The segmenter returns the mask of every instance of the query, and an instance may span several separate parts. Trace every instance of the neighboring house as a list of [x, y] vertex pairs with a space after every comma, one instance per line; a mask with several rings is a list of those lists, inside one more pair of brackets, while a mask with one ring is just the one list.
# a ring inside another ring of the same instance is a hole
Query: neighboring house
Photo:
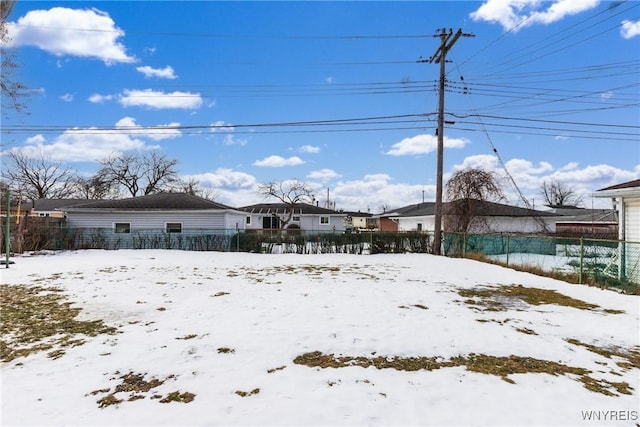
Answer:
[[350, 231], [357, 232], [371, 230], [375, 228], [375, 222], [372, 218], [372, 213], [364, 213], [359, 211], [355, 212], [347, 212], [343, 212], [346, 216], [344, 220], [345, 222], [345, 230]]
[[150, 195], [123, 199], [94, 201], [77, 204], [63, 208], [67, 216], [67, 224], [69, 228], [93, 228], [110, 229], [120, 233], [144, 229], [159, 230], [177, 233], [188, 230], [232, 230], [244, 228], [244, 214], [236, 209], [222, 204], [185, 193], [161, 193]]
[[622, 279], [625, 278], [636, 283], [640, 283], [640, 179], [611, 186], [598, 190], [595, 195], [596, 197], [611, 198], [614, 206], [618, 211], [619, 219], [618, 234], [619, 240], [627, 242], [624, 244], [620, 244], [617, 259], [618, 267], [617, 276]]
[[[320, 207], [304, 203], [296, 204], [291, 220], [285, 226], [286, 229], [298, 229], [308, 232], [335, 232], [342, 233], [345, 229], [345, 223], [346, 213]], [[283, 220], [287, 219], [290, 213], [290, 206], [284, 203], [265, 203], [247, 206], [240, 208], [245, 214], [244, 226], [248, 230], [281, 229], [283, 224]]]
[[588, 209], [576, 207], [552, 207], [551, 212], [563, 216], [556, 221], [556, 235], [570, 237], [583, 237], [605, 239], [618, 239], [618, 216], [616, 211], [612, 209]]
[[[473, 216], [467, 232], [472, 233], [536, 233], [546, 231], [551, 232], [555, 231], [555, 221], [559, 216], [553, 213], [492, 202], [471, 200]], [[433, 231], [435, 222], [435, 202], [424, 202], [410, 205], [379, 215], [381, 219], [393, 221], [397, 226], [397, 231]], [[457, 212], [456, 205], [460, 201], [443, 203], [443, 230], [447, 230], [447, 221], [455, 217], [446, 213]]]
[[64, 208], [71, 206], [89, 202], [91, 200], [85, 199], [36, 199], [22, 204], [21, 210], [27, 215], [30, 216], [45, 217], [64, 218], [65, 215]]

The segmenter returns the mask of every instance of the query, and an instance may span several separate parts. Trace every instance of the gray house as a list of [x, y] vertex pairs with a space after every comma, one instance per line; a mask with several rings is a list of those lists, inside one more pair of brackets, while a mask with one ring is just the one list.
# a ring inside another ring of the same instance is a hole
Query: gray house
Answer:
[[[473, 233], [535, 233], [543, 231], [555, 232], [555, 222], [557, 218], [562, 216], [549, 212], [535, 210], [493, 202], [473, 200], [469, 200], [474, 217], [469, 225], [468, 232]], [[380, 218], [390, 220], [396, 223], [398, 231], [433, 231], [435, 220], [435, 202], [423, 202], [417, 204], [405, 206], [379, 215]], [[447, 230], [447, 224], [451, 221], [455, 221], [456, 216], [451, 212], [460, 212], [460, 209], [456, 209], [455, 205], [463, 202], [459, 200], [454, 202], [444, 202], [443, 207], [443, 229]]]
[[219, 203], [184, 193], [162, 193], [152, 195], [116, 200], [100, 200], [66, 207], [67, 227], [89, 247], [100, 246], [101, 241], [106, 243], [101, 246], [111, 248], [163, 248], [198, 249], [207, 250], [219, 248], [224, 250], [225, 240], [219, 236], [230, 236], [244, 228], [246, 215], [240, 211]]
[[[245, 229], [250, 230], [281, 229], [283, 227], [289, 230], [301, 230], [307, 232], [317, 232], [321, 233], [334, 232], [342, 233], [345, 229], [345, 220], [348, 214], [304, 203], [297, 204], [292, 213], [288, 204], [282, 203], [263, 203], [247, 206], [240, 208], [245, 214]], [[291, 214], [291, 219], [288, 223], [284, 224], [289, 216]]]

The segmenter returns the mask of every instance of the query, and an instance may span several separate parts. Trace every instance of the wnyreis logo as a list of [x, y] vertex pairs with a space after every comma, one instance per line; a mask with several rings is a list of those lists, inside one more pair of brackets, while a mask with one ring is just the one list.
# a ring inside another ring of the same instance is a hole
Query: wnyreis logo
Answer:
[[583, 421], [637, 421], [639, 418], [639, 412], [635, 410], [627, 411], [629, 410], [585, 410], [581, 411]]

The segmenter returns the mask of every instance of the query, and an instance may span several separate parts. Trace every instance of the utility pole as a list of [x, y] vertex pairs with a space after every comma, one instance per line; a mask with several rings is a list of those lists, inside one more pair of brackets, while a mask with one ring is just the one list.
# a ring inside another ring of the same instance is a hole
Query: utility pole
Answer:
[[436, 192], [434, 228], [434, 240], [432, 253], [440, 256], [442, 239], [441, 235], [442, 215], [443, 169], [444, 131], [444, 94], [446, 78], [445, 79], [446, 69], [446, 55], [460, 37], [474, 37], [474, 35], [463, 33], [460, 28], [454, 35], [452, 28], [447, 31], [444, 27], [438, 36], [441, 38], [441, 44], [434, 54], [427, 61], [423, 60], [417, 62], [440, 63], [438, 116], [437, 139], [437, 165]]

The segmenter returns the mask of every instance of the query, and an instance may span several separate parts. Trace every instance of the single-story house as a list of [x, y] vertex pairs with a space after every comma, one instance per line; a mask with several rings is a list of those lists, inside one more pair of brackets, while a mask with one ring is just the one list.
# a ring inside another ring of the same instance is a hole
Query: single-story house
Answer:
[[595, 197], [611, 198], [614, 206], [618, 211], [619, 219], [618, 234], [619, 240], [626, 242], [619, 245], [618, 260], [618, 277], [622, 279], [625, 278], [636, 283], [640, 283], [640, 179], [630, 181], [610, 186], [596, 191]]
[[[113, 246], [122, 248], [129, 247], [154, 247], [150, 242], [165, 238], [170, 235], [175, 240], [180, 241], [180, 248], [211, 249], [211, 236], [232, 235], [245, 228], [245, 214], [237, 209], [209, 200], [185, 193], [161, 193], [151, 195], [122, 199], [92, 201], [63, 208], [66, 214], [68, 229], [77, 233], [83, 232], [82, 240], [114, 242]], [[175, 247], [175, 242], [168, 241], [166, 247], [170, 244]], [[189, 246], [183, 244], [185, 240], [190, 240]], [[197, 246], [193, 241], [198, 240]]]
[[575, 237], [583, 237], [603, 239], [617, 239], [618, 235], [618, 217], [617, 212], [613, 209], [590, 209], [577, 207], [552, 207], [550, 211], [563, 217], [556, 221], [556, 235], [560, 236]]
[[342, 233], [345, 229], [345, 223], [346, 213], [333, 210], [306, 203], [302, 203], [296, 204], [292, 214], [290, 206], [284, 203], [264, 203], [246, 206], [239, 209], [245, 213], [245, 218], [244, 227], [248, 230], [281, 229], [283, 224], [291, 214], [291, 219], [284, 227], [291, 230], [298, 229], [307, 232], [319, 232], [321, 233], [332, 232]]
[[[443, 214], [442, 227], [445, 232], [459, 216], [453, 213], [461, 212], [461, 203], [469, 203], [473, 216], [467, 231], [471, 233], [526, 233], [551, 232], [555, 231], [555, 220], [559, 217], [555, 213], [530, 209], [493, 202], [473, 200], [459, 201], [443, 203]], [[435, 222], [435, 202], [423, 202], [399, 208], [377, 216], [381, 219], [390, 220], [397, 224], [397, 231], [433, 231]]]

